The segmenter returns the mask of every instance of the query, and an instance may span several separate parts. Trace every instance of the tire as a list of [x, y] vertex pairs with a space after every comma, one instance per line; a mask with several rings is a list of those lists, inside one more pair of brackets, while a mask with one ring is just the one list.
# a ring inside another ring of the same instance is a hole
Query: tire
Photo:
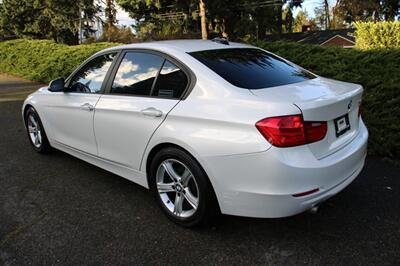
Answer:
[[219, 210], [215, 194], [211, 184], [205, 172], [194, 158], [186, 152], [180, 149], [173, 147], [169, 147], [159, 151], [154, 157], [150, 164], [149, 173], [149, 182], [150, 188], [158, 204], [169, 219], [178, 224], [185, 227], [192, 227], [206, 224], [212, 220], [219, 212]]
[[51, 147], [48, 140], [47, 136], [42, 123], [38, 114], [34, 108], [33, 107], [29, 107], [27, 111], [25, 113], [25, 125], [27, 132], [29, 141], [36, 152], [41, 153], [48, 153], [51, 151]]

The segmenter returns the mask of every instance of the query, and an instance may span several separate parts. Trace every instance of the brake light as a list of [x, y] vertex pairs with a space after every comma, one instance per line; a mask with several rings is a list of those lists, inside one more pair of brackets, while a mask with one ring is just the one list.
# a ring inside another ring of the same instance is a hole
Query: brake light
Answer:
[[327, 130], [327, 122], [311, 122], [305, 121], [304, 124], [305, 129], [306, 143], [310, 143], [315, 142], [321, 140], [325, 137]]
[[301, 197], [309, 195], [315, 193], [319, 191], [319, 188], [316, 188], [308, 191], [295, 194], [291, 195], [294, 197]]
[[266, 118], [256, 123], [256, 127], [265, 138], [273, 145], [279, 147], [289, 147], [301, 145], [310, 143], [315, 142], [321, 140], [325, 137], [327, 130], [327, 122], [315, 122], [303, 121], [302, 115], [293, 115], [289, 116], [274, 117]]

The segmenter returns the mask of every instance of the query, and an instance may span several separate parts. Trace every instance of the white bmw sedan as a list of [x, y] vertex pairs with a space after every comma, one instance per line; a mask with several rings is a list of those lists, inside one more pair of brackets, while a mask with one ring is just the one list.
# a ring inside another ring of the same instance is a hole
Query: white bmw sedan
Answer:
[[360, 108], [363, 89], [360, 85], [337, 81], [320, 77], [282, 58], [253, 46], [219, 40], [209, 41], [183, 40], [135, 44], [110, 48], [93, 55], [66, 79], [58, 79], [28, 96], [23, 105], [22, 112], [30, 142], [36, 151], [43, 153], [53, 148], [63, 151], [130, 180], [151, 190], [161, 208], [170, 219], [183, 226], [193, 226], [208, 220], [216, 213], [253, 217], [286, 217], [311, 209], [342, 190], [355, 179], [363, 167], [366, 155], [368, 132], [360, 116]]

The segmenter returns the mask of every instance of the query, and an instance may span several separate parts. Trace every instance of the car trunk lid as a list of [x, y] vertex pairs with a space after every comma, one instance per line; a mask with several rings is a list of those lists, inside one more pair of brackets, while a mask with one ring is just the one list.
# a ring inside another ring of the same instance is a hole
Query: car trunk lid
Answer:
[[318, 77], [318, 78], [303, 82], [282, 86], [263, 89], [251, 90], [256, 96], [262, 97], [269, 101], [276, 102], [286, 102], [293, 104], [299, 108], [305, 121], [326, 121], [328, 125], [328, 130], [326, 136], [323, 140], [309, 144], [308, 145], [315, 156], [320, 159], [333, 153], [348, 143], [355, 137], [358, 132], [359, 120], [358, 111], [362, 96], [363, 88], [359, 85], [332, 80]]

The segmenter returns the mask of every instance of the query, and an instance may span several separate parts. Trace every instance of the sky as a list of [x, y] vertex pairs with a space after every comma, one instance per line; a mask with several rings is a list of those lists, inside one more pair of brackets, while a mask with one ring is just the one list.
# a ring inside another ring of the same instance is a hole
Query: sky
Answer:
[[128, 14], [128, 13], [123, 10], [118, 5], [117, 7], [117, 16], [116, 14], [117, 20], [119, 25], [127, 26], [131, 26], [134, 22], [134, 19], [130, 18]]
[[[314, 8], [322, 5], [323, 1], [321, 0], [305, 0], [302, 5], [302, 8], [298, 8], [294, 11], [294, 15], [295, 17], [300, 10], [305, 10], [307, 11], [309, 16], [311, 17], [315, 17]], [[336, 2], [336, 0], [328, 0], [329, 6], [332, 7]]]

